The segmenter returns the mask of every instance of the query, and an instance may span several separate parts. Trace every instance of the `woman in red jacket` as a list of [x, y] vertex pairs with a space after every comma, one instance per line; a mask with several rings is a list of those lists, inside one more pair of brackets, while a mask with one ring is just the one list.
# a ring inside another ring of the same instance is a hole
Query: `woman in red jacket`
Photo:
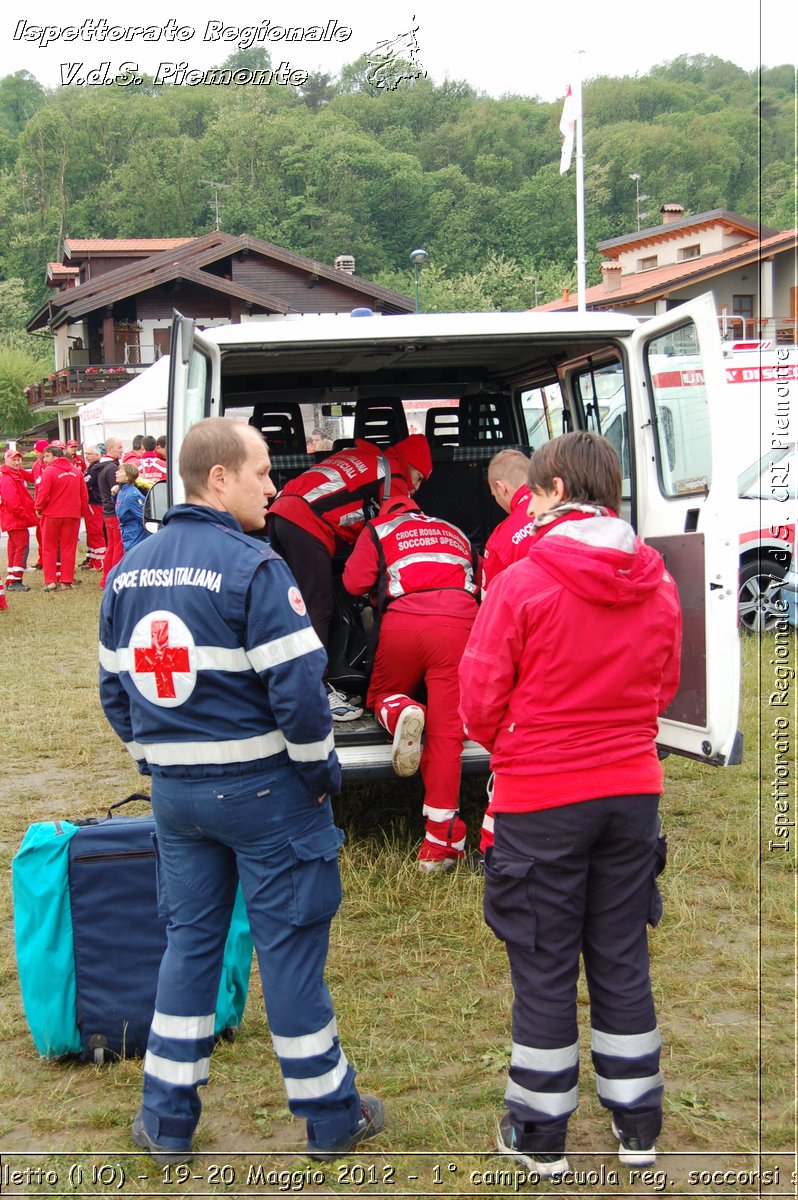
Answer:
[[8, 535], [6, 590], [27, 592], [31, 589], [24, 583], [25, 563], [29, 546], [29, 529], [37, 523], [33, 501], [27, 486], [26, 477], [28, 473], [23, 470], [21, 454], [18, 450], [8, 448], [5, 453], [3, 466], [0, 470], [0, 521], [2, 528]]
[[[36, 497], [36, 509], [41, 519], [44, 592], [53, 592], [59, 588], [68, 590], [75, 586], [74, 574], [80, 519], [88, 514], [88, 493], [82, 473], [67, 459], [65, 449], [54, 442], [44, 452], [45, 469]], [[57, 564], [60, 560], [61, 584], [56, 580]]]
[[660, 556], [617, 517], [621, 495], [621, 469], [611, 444], [593, 433], [568, 433], [536, 450], [529, 465], [530, 511], [536, 517], [527, 558], [507, 568], [491, 583], [473, 629], [460, 669], [461, 712], [469, 735], [492, 752], [495, 845], [485, 855], [485, 918], [508, 950], [514, 991], [512, 1053], [498, 1148], [546, 1178], [564, 1173], [567, 1123], [578, 1102], [577, 982], [581, 952], [590, 996], [592, 1058], [600, 1102], [610, 1110], [622, 1164], [652, 1165], [662, 1117], [661, 1044], [651, 991], [646, 925], [656, 923], [662, 910], [655, 878], [665, 863], [657, 811], [663, 778], [655, 744], [659, 716], [676, 693], [682, 632], [678, 594]]

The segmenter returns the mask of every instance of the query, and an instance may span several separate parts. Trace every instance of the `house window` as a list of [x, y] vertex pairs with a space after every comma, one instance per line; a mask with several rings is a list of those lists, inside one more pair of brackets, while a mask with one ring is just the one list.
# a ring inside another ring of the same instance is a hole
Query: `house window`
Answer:
[[745, 338], [752, 337], [755, 331], [754, 324], [754, 294], [733, 294], [732, 299], [732, 312], [735, 317], [742, 318], [742, 320], [736, 320], [732, 323], [735, 334]]
[[656, 255], [638, 259], [637, 270], [640, 271], [645, 271], [653, 269], [657, 267], [658, 260]]
[[678, 257], [680, 261], [684, 261], [699, 257], [701, 252], [700, 249], [700, 244], [692, 244], [679, 250]]

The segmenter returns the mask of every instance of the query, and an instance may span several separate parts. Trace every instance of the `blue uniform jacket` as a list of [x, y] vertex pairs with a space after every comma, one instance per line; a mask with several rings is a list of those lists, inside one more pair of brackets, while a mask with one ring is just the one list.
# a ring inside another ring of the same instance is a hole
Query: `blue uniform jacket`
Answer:
[[191, 778], [218, 777], [268, 771], [270, 767], [292, 763], [314, 794], [335, 793], [340, 787], [340, 770], [334, 747], [329, 701], [322, 680], [327, 658], [306, 614], [304, 602], [286, 563], [266, 543], [247, 536], [233, 517], [205, 506], [179, 505], [167, 511], [163, 530], [133, 548], [107, 577], [100, 620], [100, 698], [106, 716], [144, 772]]
[[127, 552], [140, 542], [146, 539], [149, 535], [143, 524], [144, 497], [139, 489], [133, 483], [121, 484], [115, 503], [116, 514], [119, 521], [124, 551]]

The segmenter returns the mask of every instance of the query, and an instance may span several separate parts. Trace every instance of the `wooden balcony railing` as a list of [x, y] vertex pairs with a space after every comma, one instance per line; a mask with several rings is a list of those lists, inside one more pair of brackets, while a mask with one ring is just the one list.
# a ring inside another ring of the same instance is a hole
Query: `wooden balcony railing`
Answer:
[[25, 389], [26, 396], [29, 407], [56, 406], [62, 403], [85, 403], [95, 397], [108, 394], [127, 383], [149, 365], [102, 364], [63, 368]]

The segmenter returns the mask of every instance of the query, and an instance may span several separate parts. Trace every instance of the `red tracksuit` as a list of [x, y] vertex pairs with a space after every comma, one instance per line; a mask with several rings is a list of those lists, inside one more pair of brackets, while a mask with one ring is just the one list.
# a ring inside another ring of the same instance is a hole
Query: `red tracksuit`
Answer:
[[382, 615], [378, 646], [367, 699], [381, 724], [393, 735], [398, 717], [424, 683], [427, 693], [425, 740], [420, 766], [425, 791], [426, 834], [418, 857], [425, 859], [462, 858], [467, 828], [459, 815], [460, 760], [463, 742], [463, 727], [458, 715], [458, 666], [477, 611], [470, 542], [458, 528], [439, 518], [424, 515], [407, 496], [383, 503], [379, 515], [364, 528], [346, 565], [342, 582], [351, 595], [377, 590]]
[[0, 469], [0, 525], [8, 535], [7, 558], [8, 559], [6, 585], [23, 581], [25, 566], [25, 559], [29, 544], [29, 528], [37, 523], [31, 495], [26, 484], [26, 476], [30, 475], [21, 468], [15, 469], [5, 464]]
[[42, 556], [45, 587], [56, 584], [56, 567], [60, 557], [62, 585], [74, 584], [75, 560], [81, 516], [85, 516], [88, 509], [88, 498], [86, 486], [82, 473], [65, 458], [56, 458], [43, 473], [36, 500], [36, 504], [42, 520]]

